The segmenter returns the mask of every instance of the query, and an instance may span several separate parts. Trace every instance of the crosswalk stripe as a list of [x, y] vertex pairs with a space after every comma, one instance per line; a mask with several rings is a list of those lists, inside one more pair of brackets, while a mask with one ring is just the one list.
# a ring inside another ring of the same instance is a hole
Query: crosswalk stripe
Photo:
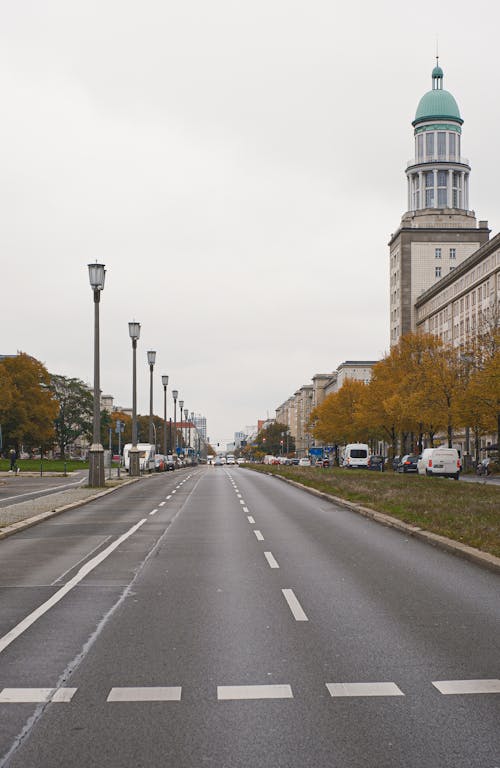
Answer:
[[221, 686], [217, 686], [217, 696], [218, 700], [278, 699], [293, 698], [292, 690], [290, 685], [264, 685]]
[[326, 686], [332, 697], [353, 697], [384, 696], [404, 696], [404, 694], [395, 683], [389, 682], [381, 682], [375, 683], [327, 683]]
[[142, 702], [165, 701], [181, 701], [182, 687], [152, 687], [118, 687], [112, 688], [107, 698], [107, 702]]
[[66, 703], [70, 702], [77, 689], [73, 688], [4, 688], [0, 693], [0, 703], [43, 703], [51, 701], [57, 703]]
[[432, 685], [444, 695], [500, 693], [500, 679], [479, 679], [476, 680], [433, 681]]

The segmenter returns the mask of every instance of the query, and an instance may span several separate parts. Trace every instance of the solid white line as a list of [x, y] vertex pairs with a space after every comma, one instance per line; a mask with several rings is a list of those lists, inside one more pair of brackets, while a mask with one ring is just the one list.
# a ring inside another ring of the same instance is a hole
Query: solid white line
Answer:
[[362, 697], [385, 696], [404, 696], [404, 694], [395, 683], [389, 682], [381, 682], [377, 683], [339, 683], [337, 684], [327, 683], [326, 686], [332, 697]]
[[4, 651], [7, 647], [43, 615], [55, 605], [69, 592], [93, 570], [102, 562], [124, 541], [136, 532], [148, 519], [144, 518], [125, 533], [94, 558], [82, 566], [76, 575], [62, 587], [50, 598], [26, 617], [4, 636], [0, 638], [0, 653]]
[[84, 480], [78, 480], [78, 481], [54, 487], [49, 490], [45, 490], [33, 491], [2, 498], [2, 501], [21, 498], [25, 496], [45, 496], [53, 494], [58, 492], [62, 489], [75, 486], [81, 484]]
[[152, 687], [124, 687], [112, 688], [107, 698], [107, 702], [141, 702], [164, 701], [181, 701], [181, 687]]
[[160, 502], [159, 507], [160, 507], [164, 506], [166, 502], [165, 501], [161, 501], [163, 502]]
[[479, 679], [477, 680], [434, 681], [432, 684], [441, 693], [445, 695], [500, 693], [500, 679]]
[[288, 699], [293, 698], [292, 690], [290, 685], [245, 685], [241, 686], [217, 686], [217, 696], [218, 700], [278, 699]]
[[264, 538], [260, 530], [255, 530], [253, 531], [258, 541], [264, 541]]
[[294, 617], [298, 621], [308, 621], [308, 619], [292, 589], [282, 589], [282, 592], [285, 598]]
[[264, 552], [267, 561], [270, 566], [270, 567], [275, 569], [279, 568], [279, 565], [275, 559], [271, 552]]
[[149, 514], [149, 515], [153, 515], [157, 513], [156, 512], [159, 510], [157, 509], [152, 510]]
[[251, 524], [255, 524], [255, 521], [253, 517], [251, 516], [247, 516], [248, 522]]
[[75, 688], [61, 688], [57, 689], [49, 688], [4, 688], [0, 693], [0, 703], [43, 703], [51, 701], [57, 703], [66, 703], [70, 702], [77, 689]]

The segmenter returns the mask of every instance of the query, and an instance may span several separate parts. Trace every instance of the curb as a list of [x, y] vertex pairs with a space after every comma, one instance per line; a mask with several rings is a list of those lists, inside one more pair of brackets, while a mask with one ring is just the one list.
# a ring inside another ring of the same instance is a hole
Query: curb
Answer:
[[64, 512], [77, 508], [120, 489], [129, 484], [136, 482], [141, 479], [140, 477], [127, 480], [122, 484], [102, 491], [79, 501], [71, 503], [47, 512], [41, 513], [35, 516], [18, 522], [0, 529], [0, 540], [1, 540], [30, 527], [34, 526], [39, 523], [56, 516]]
[[475, 563], [500, 574], [500, 558], [472, 547], [412, 525], [385, 514], [315, 489], [276, 474], [266, 473], [269, 477], [274, 477], [320, 498], [348, 509], [381, 524], [398, 530], [434, 546]]

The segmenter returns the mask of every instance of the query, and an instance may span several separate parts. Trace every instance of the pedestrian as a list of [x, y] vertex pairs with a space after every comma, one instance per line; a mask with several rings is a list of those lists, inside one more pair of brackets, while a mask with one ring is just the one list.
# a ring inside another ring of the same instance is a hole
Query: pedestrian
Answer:
[[10, 472], [17, 471], [16, 462], [17, 455], [15, 449], [11, 448], [9, 452], [10, 466]]

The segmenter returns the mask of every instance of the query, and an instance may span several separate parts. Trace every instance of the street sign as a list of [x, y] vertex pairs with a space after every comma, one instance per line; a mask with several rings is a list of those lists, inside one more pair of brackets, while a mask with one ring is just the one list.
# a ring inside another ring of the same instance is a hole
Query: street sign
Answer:
[[323, 454], [323, 448], [321, 447], [314, 447], [309, 449], [309, 452], [311, 455], [320, 456]]

